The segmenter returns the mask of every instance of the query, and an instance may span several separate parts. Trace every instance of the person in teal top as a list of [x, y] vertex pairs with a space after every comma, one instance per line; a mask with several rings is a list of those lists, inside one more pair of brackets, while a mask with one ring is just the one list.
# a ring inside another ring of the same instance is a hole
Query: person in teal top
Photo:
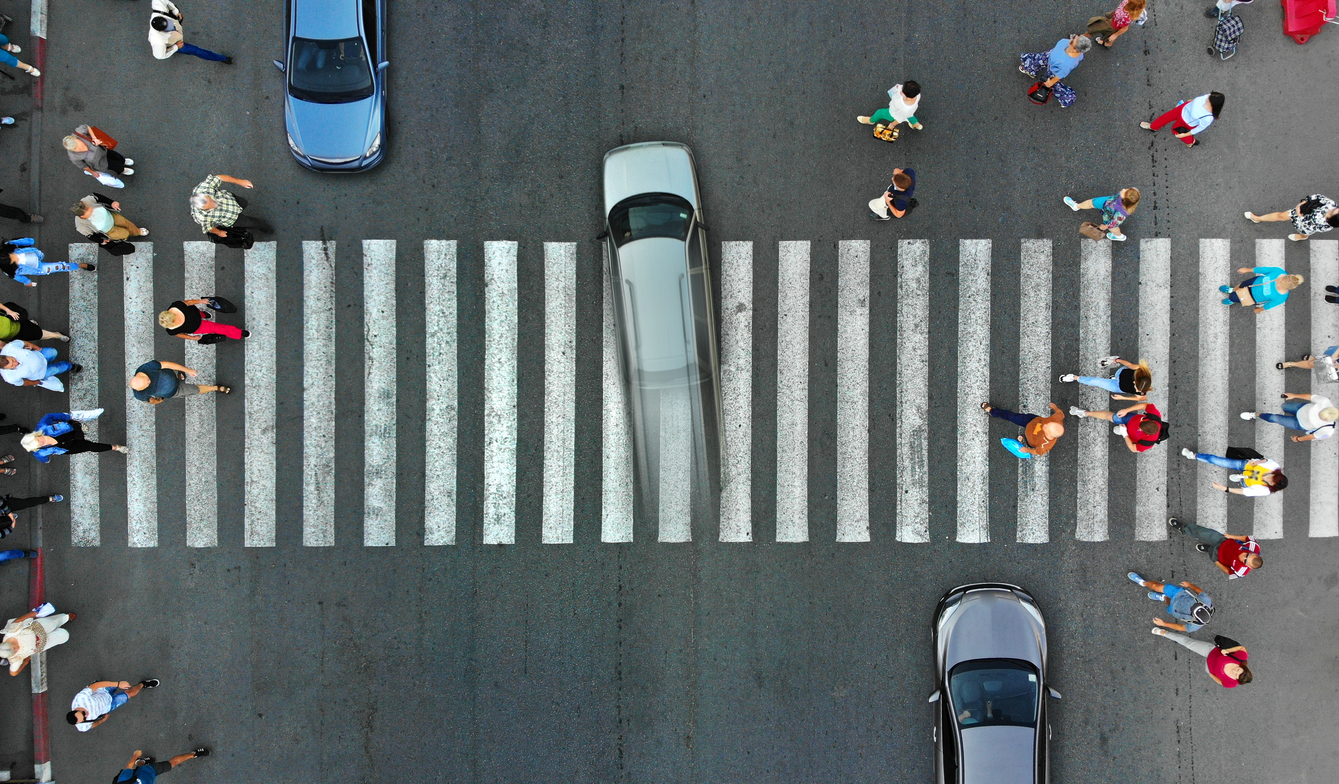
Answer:
[[1239, 304], [1244, 307], [1253, 307], [1256, 314], [1261, 313], [1285, 302], [1289, 292], [1305, 282], [1305, 278], [1301, 275], [1287, 273], [1283, 268], [1275, 267], [1238, 268], [1239, 273], [1253, 275], [1234, 287], [1222, 284], [1218, 289], [1227, 296], [1221, 303], [1225, 305]]

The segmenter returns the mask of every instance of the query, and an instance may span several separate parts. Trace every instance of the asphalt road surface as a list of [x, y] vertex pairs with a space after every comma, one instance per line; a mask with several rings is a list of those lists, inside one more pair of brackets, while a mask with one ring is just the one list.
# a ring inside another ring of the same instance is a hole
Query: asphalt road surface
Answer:
[[[156, 444], [131, 443], [157, 480], [137, 488], [121, 455], [105, 455], [73, 529], [71, 505], [41, 509], [50, 600], [78, 614], [70, 642], [49, 654], [56, 779], [105, 781], [136, 747], [163, 758], [204, 743], [217, 754], [172, 775], [186, 783], [257, 774], [270, 781], [669, 782], [917, 782], [931, 779], [929, 614], [947, 588], [981, 579], [1019, 583], [1036, 596], [1050, 625], [1054, 782], [1330, 782], [1336, 757], [1336, 466], [1328, 444], [1284, 444], [1279, 430], [1234, 416], [1274, 398], [1273, 361], [1324, 348], [1331, 318], [1319, 287], [1339, 281], [1332, 244], [1279, 243], [1288, 227], [1249, 225], [1240, 214], [1287, 208], [1310, 193], [1335, 193], [1336, 30], [1300, 47], [1281, 33], [1281, 9], [1265, 0], [1241, 11], [1247, 27], [1238, 55], [1225, 63], [1204, 53], [1212, 31], [1198, 3], [1153, 1], [1149, 23], [1090, 56], [1067, 81], [1080, 96], [1072, 108], [1030, 106], [1017, 54], [1047, 49], [1108, 6], [1076, 3], [390, 2], [390, 154], [375, 172], [349, 177], [316, 176], [293, 163], [282, 134], [282, 3], [184, 3], [189, 41], [236, 57], [235, 66], [149, 54], [146, 1], [84, 0], [51, 7], [39, 193], [28, 193], [29, 77], [0, 82], [10, 156], [3, 200], [38, 204], [48, 219], [36, 234], [51, 259], [81, 240], [65, 207], [94, 185], [64, 158], [59, 137], [88, 121], [116, 135], [139, 171], [117, 196], [154, 243], [135, 263], [102, 256], [93, 326], [74, 345], [96, 345], [102, 437], [125, 438], [127, 370], [125, 302], [162, 306], [185, 291], [187, 257], [202, 237], [187, 212], [189, 190], [209, 172], [253, 179], [252, 209], [275, 225], [274, 418], [274, 541], [249, 548], [247, 443], [248, 360], [236, 344], [217, 347], [217, 376], [235, 389], [217, 404], [212, 546], [195, 547], [185, 494], [191, 454], [182, 407], [156, 409]], [[601, 155], [618, 144], [659, 139], [687, 142], [697, 154], [714, 257], [749, 251], [751, 299], [717, 311], [751, 318], [745, 442], [747, 543], [697, 525], [686, 542], [661, 542], [655, 525], [634, 521], [629, 542], [606, 542], [599, 184]], [[1054, 376], [1093, 368], [1092, 346], [1132, 356], [1161, 344], [1166, 364], [1154, 368], [1173, 439], [1138, 460], [1093, 422], [1078, 422], [1047, 460], [1021, 466], [994, 442], [1016, 429], [970, 418], [976, 388], [1003, 405], [1092, 400]], [[571, 456], [571, 544], [545, 543], [546, 248], [575, 242]], [[375, 292], [362, 240], [393, 240], [397, 370], [390, 419], [396, 514], [381, 517], [383, 546], [364, 546], [368, 466], [389, 457], [365, 445], [366, 365], [380, 327], [364, 304]], [[1213, 684], [1196, 658], [1148, 633], [1155, 608], [1123, 574], [1202, 584], [1221, 607], [1210, 628], [1248, 645], [1256, 682], [1229, 693]], [[489, 427], [485, 360], [509, 344], [516, 375], [514, 544], [494, 544], [485, 529]], [[458, 384], [454, 509], [424, 511], [436, 457], [425, 453], [434, 336], [453, 306]], [[1205, 493], [1212, 474], [1179, 458], [1181, 446], [1277, 444], [1293, 485], [1270, 503]], [[1310, 278], [1280, 315], [1216, 310], [1217, 272], [1274, 259]], [[1161, 538], [1167, 513], [1265, 537], [1265, 569], [1230, 584], [1183, 537]], [[1122, 244], [1081, 249], [1076, 216], [1060, 203], [1133, 185], [1145, 195]], [[163, 679], [87, 736], [63, 724], [67, 701], [88, 681]], [[1225, 113], [1192, 150], [1136, 124], [1213, 88], [1227, 94]], [[910, 77], [923, 85], [922, 130], [885, 145], [853, 119], [885, 105], [885, 90]], [[0, 760], [24, 776], [32, 754], [27, 674], [4, 683]], [[906, 221], [871, 224], [866, 209], [898, 165], [917, 169], [919, 207]], [[6, 493], [66, 491], [83, 461], [38, 465], [21, 454]], [[485, 275], [508, 248], [515, 241], [514, 343], [490, 341], [489, 324], [508, 300]], [[6, 292], [55, 329], [70, 324], [66, 279]], [[424, 302], [439, 277], [426, 271], [425, 240], [456, 240], [454, 299]], [[242, 253], [217, 250], [214, 291], [254, 309]], [[1, 410], [20, 423], [69, 405], [56, 392], [7, 390]], [[316, 356], [335, 397], [326, 418], [304, 410], [304, 364]], [[25, 610], [26, 563], [0, 566], [9, 615]], [[850, 357], [867, 313], [868, 386], [849, 387]], [[312, 432], [329, 434], [331, 465], [303, 468]], [[334, 267], [314, 268], [302, 241], [335, 241]], [[331, 524], [314, 534], [303, 506], [318, 487]], [[180, 342], [155, 330], [156, 356], [183, 362]], [[852, 418], [867, 417], [868, 448], [852, 453]], [[310, 297], [321, 268], [334, 271], [329, 301]], [[924, 399], [924, 431], [898, 401]], [[1289, 370], [1287, 391], [1310, 391], [1309, 375]], [[157, 503], [153, 520], [134, 519], [145, 492]], [[425, 544], [450, 519], [455, 544]], [[837, 271], [867, 268], [867, 291]], [[1092, 292], [1109, 262], [1109, 302]], [[31, 516], [6, 543], [25, 547]]]

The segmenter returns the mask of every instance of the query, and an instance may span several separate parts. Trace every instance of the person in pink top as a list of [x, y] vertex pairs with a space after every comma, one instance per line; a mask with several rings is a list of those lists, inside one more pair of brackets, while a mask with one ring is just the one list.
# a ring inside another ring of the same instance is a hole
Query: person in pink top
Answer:
[[1253, 679], [1253, 674], [1246, 663], [1249, 657], [1245, 647], [1226, 637], [1216, 635], [1213, 643], [1192, 639], [1187, 635], [1169, 631], [1164, 628], [1153, 628], [1152, 634], [1170, 639], [1197, 654], [1205, 657], [1205, 667], [1208, 674], [1214, 681], [1225, 688], [1234, 688], [1241, 684], [1250, 683]]

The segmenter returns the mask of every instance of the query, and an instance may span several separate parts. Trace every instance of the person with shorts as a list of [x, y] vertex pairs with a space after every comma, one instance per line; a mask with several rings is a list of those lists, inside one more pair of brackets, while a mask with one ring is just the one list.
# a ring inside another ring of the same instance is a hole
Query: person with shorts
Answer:
[[208, 748], [202, 747], [191, 752], [175, 756], [164, 762], [155, 761], [152, 757], [144, 756], [142, 750], [136, 750], [125, 767], [117, 775], [113, 780], [113, 784], [154, 784], [157, 777], [190, 760], [209, 756], [211, 752]]
[[1224, 534], [1210, 528], [1191, 523], [1186, 523], [1176, 518], [1169, 518], [1169, 524], [1173, 529], [1200, 540], [1195, 549], [1210, 554], [1216, 566], [1230, 579], [1238, 579], [1263, 566], [1260, 547], [1256, 539], [1250, 536]]
[[1093, 209], [1101, 211], [1101, 223], [1097, 224], [1098, 228], [1105, 232], [1108, 239], [1115, 241], [1124, 241], [1128, 238], [1122, 233], [1120, 226], [1136, 209], [1141, 197], [1139, 190], [1132, 187], [1123, 189], [1114, 195], [1094, 198], [1079, 203], [1070, 196], [1064, 197], [1063, 202], [1074, 211]]
[[1295, 241], [1305, 241], [1313, 234], [1327, 232], [1339, 226], [1339, 203], [1329, 197], [1319, 194], [1312, 194], [1290, 210], [1274, 212], [1261, 215], [1248, 211], [1244, 213], [1245, 218], [1255, 223], [1290, 221], [1297, 232], [1289, 235], [1288, 239]]
[[1072, 405], [1069, 410], [1070, 414], [1080, 418], [1092, 418], [1111, 422], [1115, 425], [1112, 432], [1124, 438], [1128, 450], [1137, 453], [1146, 452], [1167, 438], [1166, 424], [1162, 418], [1161, 412], [1150, 402], [1141, 402], [1115, 412], [1082, 409]]
[[226, 386], [214, 384], [200, 384], [186, 383], [184, 378], [196, 376], [198, 371], [173, 362], [152, 360], [139, 366], [129, 382], [130, 387], [136, 399], [153, 404], [157, 404], [174, 397], [185, 397], [210, 393], [230, 394], [231, 389]]
[[99, 681], [92, 683], [76, 694], [72, 702], [72, 709], [67, 714], [67, 721], [81, 732], [86, 732], [106, 721], [112, 711], [120, 707], [145, 689], [154, 689], [160, 684], [160, 680], [151, 678], [141, 681], [132, 687], [127, 681]]
[[1181, 632], [1192, 633], [1203, 627], [1212, 617], [1214, 610], [1212, 599], [1202, 589], [1187, 581], [1174, 585], [1147, 580], [1135, 572], [1128, 572], [1127, 578], [1149, 591], [1147, 595], [1149, 599], [1163, 603], [1168, 614], [1177, 619], [1181, 623], [1169, 623], [1158, 618], [1154, 618], [1153, 622], [1156, 626]]
[[919, 204], [914, 197], [916, 182], [915, 170], [908, 168], [895, 168], [892, 175], [892, 181], [883, 195], [871, 201], [869, 205], [871, 210], [870, 220], [886, 221], [894, 217], [901, 219]]

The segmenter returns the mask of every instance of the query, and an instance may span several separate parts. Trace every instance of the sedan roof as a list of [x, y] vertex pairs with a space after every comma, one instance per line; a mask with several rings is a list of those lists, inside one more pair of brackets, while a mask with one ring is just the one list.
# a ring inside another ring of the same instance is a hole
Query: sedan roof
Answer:
[[963, 784], [1035, 784], [1036, 774], [1034, 759], [1035, 730], [1029, 727], [1007, 726], [979, 726], [961, 730]]
[[335, 40], [352, 38], [359, 36], [360, 0], [294, 0], [294, 33], [296, 37], [318, 40]]

